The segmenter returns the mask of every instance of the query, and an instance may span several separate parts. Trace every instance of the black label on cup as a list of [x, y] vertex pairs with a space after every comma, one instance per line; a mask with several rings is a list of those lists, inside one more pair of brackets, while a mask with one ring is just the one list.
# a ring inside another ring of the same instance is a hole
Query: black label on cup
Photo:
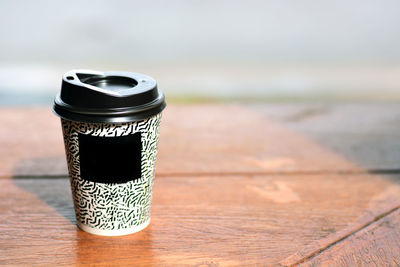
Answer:
[[141, 152], [142, 148], [141, 139], [141, 133], [139, 132], [130, 135], [115, 137], [101, 137], [82, 134], [78, 133], [80, 166], [80, 174], [81, 178], [89, 181], [103, 183], [125, 183], [129, 181], [135, 180], [141, 177]]

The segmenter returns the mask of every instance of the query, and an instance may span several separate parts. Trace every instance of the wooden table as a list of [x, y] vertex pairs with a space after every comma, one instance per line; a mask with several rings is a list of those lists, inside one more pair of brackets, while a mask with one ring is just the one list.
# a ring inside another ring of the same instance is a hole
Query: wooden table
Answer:
[[152, 211], [152, 221], [149, 227], [136, 234], [120, 237], [100, 237], [83, 232], [76, 227], [72, 204], [59, 119], [51, 113], [50, 108], [0, 108], [0, 265], [68, 265], [201, 266], [320, 265], [343, 266], [351, 265], [390, 266], [400, 265], [400, 103], [335, 104], [301, 103], [292, 104], [235, 105], [231, 104], [170, 105], [163, 114]]

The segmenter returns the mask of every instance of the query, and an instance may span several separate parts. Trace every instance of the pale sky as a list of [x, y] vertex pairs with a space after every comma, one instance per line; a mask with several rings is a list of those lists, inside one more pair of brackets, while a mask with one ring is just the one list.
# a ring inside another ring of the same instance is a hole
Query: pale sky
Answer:
[[24, 91], [53, 94], [58, 88], [62, 73], [73, 68], [115, 69], [142, 72], [155, 77], [165, 88], [167, 93], [193, 95], [242, 96], [243, 87], [247, 87], [247, 93], [254, 95], [289, 94], [337, 91], [387, 90], [392, 91], [400, 88], [400, 13], [400, 0], [340, 0], [332, 1], [310, 0], [283, 0], [269, 1], [257, 0], [235, 1], [200, 0], [139, 1], [117, 0], [109, 1], [47, 0], [26, 1], [18, 0], [2, 0], [0, 6], [0, 91]]

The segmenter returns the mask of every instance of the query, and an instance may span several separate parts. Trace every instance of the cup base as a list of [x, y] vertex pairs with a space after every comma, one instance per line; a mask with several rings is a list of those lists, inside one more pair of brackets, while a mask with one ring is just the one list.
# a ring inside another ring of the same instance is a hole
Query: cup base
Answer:
[[77, 222], [77, 226], [82, 230], [89, 233], [97, 235], [106, 236], [119, 236], [131, 234], [138, 232], [146, 228], [150, 223], [150, 218], [148, 221], [142, 224], [141, 225], [126, 229], [112, 230], [105, 230], [93, 228], [87, 225], [85, 225], [79, 222]]

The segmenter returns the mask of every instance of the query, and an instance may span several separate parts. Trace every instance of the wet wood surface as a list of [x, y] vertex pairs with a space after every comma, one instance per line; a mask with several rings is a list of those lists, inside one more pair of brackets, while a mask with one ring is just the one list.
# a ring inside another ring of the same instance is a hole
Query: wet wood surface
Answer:
[[[60, 123], [48, 108], [0, 109], [0, 158], [0, 265], [58, 265], [209, 266], [320, 265], [335, 266], [395, 266], [399, 264], [400, 250], [400, 174], [397, 163], [400, 126], [393, 123], [399, 120], [400, 109], [396, 109], [394, 104], [360, 104], [323, 107], [315, 104], [277, 105], [215, 105], [169, 106], [163, 116], [152, 211], [152, 221], [149, 227], [139, 233], [122, 237], [100, 237], [80, 231], [75, 225], [71, 195], [66, 171]], [[371, 143], [372, 149], [352, 149]], [[358, 121], [360, 125], [355, 127], [351, 121]], [[367, 118], [355, 120], [363, 114]], [[317, 111], [326, 108], [329, 112]]]

